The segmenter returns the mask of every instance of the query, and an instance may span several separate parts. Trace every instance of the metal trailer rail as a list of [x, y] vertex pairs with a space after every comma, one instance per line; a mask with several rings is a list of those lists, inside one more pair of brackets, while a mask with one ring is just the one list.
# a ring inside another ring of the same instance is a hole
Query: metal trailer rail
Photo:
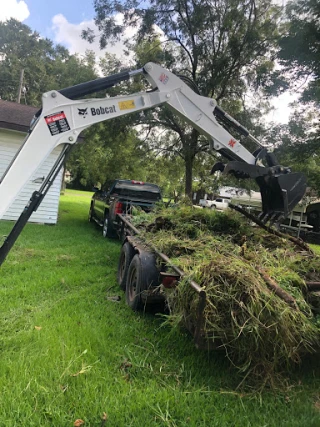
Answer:
[[[178, 267], [173, 264], [168, 256], [161, 252], [152, 244], [144, 241], [139, 230], [122, 214], [117, 214], [121, 222], [121, 226], [120, 235], [123, 241], [127, 237], [126, 232], [126, 227], [132, 232], [139, 237], [146, 246], [151, 249], [153, 253], [163, 261], [180, 277], [187, 277], [186, 273]], [[199, 297], [199, 301], [197, 309], [197, 319], [196, 326], [195, 330], [188, 329], [193, 334], [195, 343], [198, 347], [203, 347], [203, 338], [201, 333], [204, 320], [204, 311], [206, 304], [206, 297], [207, 299], [206, 291], [197, 283], [192, 279], [188, 281], [188, 282], [193, 289], [198, 293]]]

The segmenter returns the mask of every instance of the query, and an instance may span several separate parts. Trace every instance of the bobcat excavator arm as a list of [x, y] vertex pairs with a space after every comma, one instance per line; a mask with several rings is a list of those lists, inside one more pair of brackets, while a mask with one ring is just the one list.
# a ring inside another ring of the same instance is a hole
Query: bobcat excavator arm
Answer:
[[[247, 130], [218, 107], [215, 100], [196, 94], [182, 79], [160, 66], [150, 62], [142, 69], [118, 74], [57, 91], [50, 91], [44, 94], [42, 109], [32, 123], [26, 140], [8, 167], [0, 181], [0, 220], [20, 191], [56, 146], [61, 146], [61, 153], [49, 174], [38, 191], [34, 192], [28, 204], [0, 249], [0, 266], [28, 219], [37, 208], [46, 194], [62, 166], [66, 155], [72, 145], [76, 143], [78, 136], [83, 130], [96, 123], [131, 113], [160, 106], [165, 104], [210, 140], [211, 148], [219, 152], [230, 161], [224, 170], [238, 176], [254, 178], [260, 186], [262, 197], [263, 211], [266, 217], [287, 215], [304, 194], [306, 186], [305, 178], [300, 174], [292, 174], [290, 169], [278, 165], [276, 161]], [[81, 97], [111, 87], [138, 74], [143, 74], [153, 88], [151, 91], [124, 96], [75, 100]], [[248, 136], [259, 146], [255, 153], [250, 152], [217, 121], [216, 117], [236, 129], [238, 133]], [[262, 164], [263, 160], [267, 161], [267, 167]], [[222, 164], [216, 168], [223, 171]]]

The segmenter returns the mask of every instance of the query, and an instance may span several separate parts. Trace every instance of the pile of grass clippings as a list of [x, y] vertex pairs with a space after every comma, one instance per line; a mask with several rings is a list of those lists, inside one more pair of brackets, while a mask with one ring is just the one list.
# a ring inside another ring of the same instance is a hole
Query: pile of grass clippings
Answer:
[[[181, 325], [195, 330], [197, 322], [198, 295], [190, 286], [190, 279], [194, 280], [206, 291], [207, 301], [204, 312], [203, 335], [210, 346], [223, 349], [230, 360], [245, 376], [262, 384], [274, 385], [278, 377], [294, 363], [299, 363], [304, 355], [318, 351], [320, 347], [320, 305], [318, 293], [307, 292], [306, 280], [320, 281], [320, 257], [302, 249], [286, 239], [269, 234], [258, 227], [252, 227], [244, 217], [234, 211], [220, 212], [188, 207], [160, 209], [152, 214], [135, 216], [133, 220], [135, 226], [140, 229], [145, 240], [170, 257], [174, 264], [181, 268], [187, 274], [175, 289], [167, 292], [168, 303], [172, 319], [178, 320]], [[279, 287], [280, 297], [267, 283], [265, 277]]]

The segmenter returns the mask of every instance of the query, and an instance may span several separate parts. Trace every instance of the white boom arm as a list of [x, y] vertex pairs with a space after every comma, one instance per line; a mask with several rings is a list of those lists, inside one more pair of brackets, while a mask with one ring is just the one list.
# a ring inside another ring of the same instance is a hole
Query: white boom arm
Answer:
[[[260, 188], [262, 199], [262, 209], [265, 221], [279, 221], [281, 217], [286, 216], [303, 197], [306, 187], [306, 181], [303, 175], [298, 173], [291, 173], [290, 169], [279, 165], [272, 153], [268, 153], [249, 132], [219, 107], [213, 99], [200, 96], [184, 83], [185, 78], [180, 78], [156, 64], [148, 63], [143, 69], [130, 72], [125, 72], [57, 91], [51, 91], [43, 94], [43, 108], [38, 114], [23, 145], [5, 172], [0, 182], [0, 219], [26, 183], [55, 147], [61, 146], [61, 153], [38, 191], [34, 192], [18, 220], [0, 248], [0, 265], [1, 265], [33, 212], [36, 210], [45, 196], [62, 166], [65, 157], [70, 147], [75, 144], [81, 131], [96, 123], [113, 118], [165, 104], [209, 139], [212, 148], [224, 155], [230, 162], [225, 166], [219, 162], [211, 171], [217, 170], [234, 173], [238, 177], [255, 179]], [[143, 73], [152, 86], [152, 91], [110, 98], [77, 100], [73, 99], [105, 89], [134, 75]], [[255, 142], [260, 147], [252, 154], [218, 123], [215, 116]], [[265, 159], [267, 163], [266, 167], [256, 161]]]
[[166, 104], [212, 142], [212, 148], [218, 151], [222, 150], [230, 159], [239, 160], [250, 165], [255, 165], [256, 158], [247, 150], [229, 133], [218, 123], [213, 114], [216, 107], [216, 100], [198, 95], [178, 77], [160, 66], [152, 63], [147, 63], [143, 70], [128, 72], [129, 76], [144, 72], [146, 78], [154, 89], [154, 91], [137, 93], [127, 96], [98, 99], [70, 100], [57, 91], [51, 91], [44, 94], [42, 112], [30, 128], [29, 134], [20, 150], [2, 178], [0, 185], [0, 220], [27, 181], [57, 145], [75, 144], [81, 131], [96, 123], [131, 113], [155, 107], [162, 104]]

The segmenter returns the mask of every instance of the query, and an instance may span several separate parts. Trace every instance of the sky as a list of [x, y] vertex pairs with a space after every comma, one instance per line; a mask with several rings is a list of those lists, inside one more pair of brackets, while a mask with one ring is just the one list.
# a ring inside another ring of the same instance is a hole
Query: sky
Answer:
[[[42, 37], [46, 37], [67, 47], [71, 53], [84, 54], [87, 49], [94, 50], [97, 56], [104, 54], [99, 50], [98, 40], [91, 44], [81, 39], [80, 35], [82, 30], [88, 27], [94, 28], [93, 18], [95, 14], [93, 6], [93, 0], [0, 0], [0, 22], [12, 17], [20, 21], [29, 26], [33, 30], [38, 32]], [[274, 100], [273, 103], [275, 110], [266, 117], [267, 121], [272, 121], [280, 123], [287, 123], [291, 110], [288, 104], [297, 99], [297, 95], [286, 93]], [[121, 56], [123, 47], [120, 41], [114, 46], [108, 47], [107, 51]]]
[[[81, 32], [88, 27], [94, 27], [93, 19], [94, 15], [93, 0], [0, 0], [0, 22], [12, 17], [31, 27], [31, 29], [38, 32], [42, 37], [46, 37], [67, 47], [71, 53], [75, 53], [84, 54], [87, 49], [93, 50], [98, 56], [103, 54], [99, 48], [98, 40], [92, 44], [81, 39]], [[108, 52], [122, 56], [122, 44], [118, 43], [114, 46], [108, 47]]]

